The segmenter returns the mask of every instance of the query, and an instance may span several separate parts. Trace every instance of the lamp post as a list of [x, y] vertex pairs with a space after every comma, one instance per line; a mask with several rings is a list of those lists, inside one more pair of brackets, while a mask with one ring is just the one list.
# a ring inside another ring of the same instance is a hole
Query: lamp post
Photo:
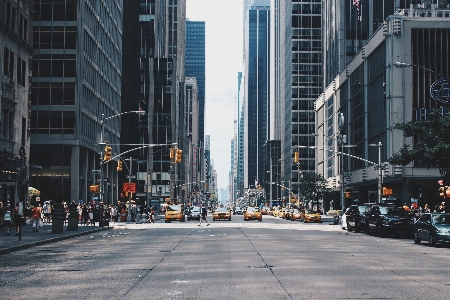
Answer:
[[382, 183], [382, 179], [381, 160], [381, 149], [382, 143], [380, 142], [377, 144], [368, 144], [368, 146], [373, 146], [378, 147], [378, 187], [377, 199], [377, 203], [381, 203], [381, 195]]
[[105, 118], [105, 114], [103, 112], [101, 115], [101, 133], [100, 140], [98, 144], [101, 146], [100, 161], [100, 187], [99, 202], [103, 202], [104, 187], [103, 186], [103, 166], [105, 161], [104, 161], [103, 157], [104, 153], [103, 154], [104, 148], [103, 148], [106, 144], [105, 140], [104, 142], [105, 121], [112, 118], [121, 116], [125, 114], [132, 113], [136, 113], [140, 115], [145, 113], [145, 111], [141, 110], [143, 111], [130, 111], [121, 113]]

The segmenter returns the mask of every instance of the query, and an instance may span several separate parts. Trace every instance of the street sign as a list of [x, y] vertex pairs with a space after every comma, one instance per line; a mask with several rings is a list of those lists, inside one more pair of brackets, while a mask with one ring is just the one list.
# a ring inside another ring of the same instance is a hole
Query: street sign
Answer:
[[100, 170], [92, 170], [92, 173], [95, 174], [100, 174]]
[[136, 183], [134, 183], [124, 182], [123, 185], [123, 191], [128, 192], [134, 192], [132, 193], [136, 192]]
[[129, 178], [133, 178], [132, 179], [137, 177], [134, 175], [128, 175], [125, 177]]

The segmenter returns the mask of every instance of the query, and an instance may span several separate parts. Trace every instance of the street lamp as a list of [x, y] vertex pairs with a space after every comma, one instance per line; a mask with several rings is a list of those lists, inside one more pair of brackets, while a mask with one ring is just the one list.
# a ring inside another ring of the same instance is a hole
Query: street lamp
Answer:
[[380, 142], [377, 144], [368, 144], [368, 146], [373, 146], [378, 147], [378, 184], [377, 203], [381, 203], [381, 199], [382, 179], [381, 160], [381, 149], [382, 143]]
[[105, 114], [103, 112], [101, 115], [101, 133], [100, 140], [98, 144], [101, 146], [100, 161], [100, 187], [99, 202], [103, 202], [104, 187], [103, 186], [103, 168], [104, 162], [103, 157], [104, 153], [103, 152], [104, 148], [103, 148], [106, 144], [105, 140], [104, 142], [105, 121], [112, 118], [121, 116], [125, 114], [132, 113], [136, 113], [140, 115], [145, 113], [145, 111], [141, 110], [137, 111], [130, 111], [121, 113], [105, 118]]

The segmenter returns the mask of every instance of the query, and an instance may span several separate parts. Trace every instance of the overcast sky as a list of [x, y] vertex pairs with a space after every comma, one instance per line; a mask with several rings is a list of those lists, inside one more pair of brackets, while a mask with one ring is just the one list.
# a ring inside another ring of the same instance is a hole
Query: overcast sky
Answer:
[[238, 72], [243, 72], [243, 0], [186, 0], [187, 18], [191, 21], [205, 21], [206, 31], [206, 64], [205, 93], [205, 135], [210, 135], [211, 149], [211, 157], [218, 175], [218, 188], [224, 188], [229, 185], [228, 176], [231, 166], [231, 142], [233, 138], [235, 113], [235, 105], [237, 93], [237, 78]]

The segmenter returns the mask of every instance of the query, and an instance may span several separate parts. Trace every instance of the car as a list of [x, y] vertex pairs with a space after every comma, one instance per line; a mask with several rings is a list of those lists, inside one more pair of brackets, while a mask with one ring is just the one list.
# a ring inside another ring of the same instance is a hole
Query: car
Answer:
[[309, 222], [318, 222], [318, 223], [322, 222], [321, 217], [321, 215], [317, 212], [311, 210], [305, 209], [304, 208], [301, 212], [300, 222], [301, 221], [302, 221], [306, 223]]
[[407, 213], [402, 207], [393, 205], [376, 204], [376, 205], [371, 206], [369, 215], [365, 218], [368, 225], [368, 233], [375, 233], [379, 236], [384, 236], [390, 234], [400, 235], [402, 236], [407, 234], [409, 227], [409, 222], [408, 218]]
[[195, 206], [190, 208], [187, 215], [188, 215], [188, 221], [193, 220], [200, 220], [201, 215], [201, 211], [200, 207]]
[[244, 209], [244, 221], [253, 220], [263, 221], [262, 220], [262, 215], [260, 210], [259, 207], [247, 207], [245, 211]]
[[225, 207], [217, 207], [213, 212], [213, 221], [220, 220], [226, 220], [231, 221], [231, 212]]
[[362, 220], [362, 217], [365, 211], [367, 206], [365, 205], [351, 205], [346, 211], [342, 218], [341, 224], [341, 228], [346, 229], [349, 231], [355, 230], [353, 231], [358, 232], [365, 230], [365, 224]]
[[235, 214], [243, 214], [243, 211], [241, 207], [236, 207], [235, 210]]
[[280, 208], [278, 207], [273, 207], [271, 212], [272, 214], [272, 216], [277, 217], [278, 217], [279, 211], [280, 213]]
[[424, 213], [414, 224], [414, 242], [417, 244], [421, 243], [422, 240], [427, 240], [430, 246], [436, 245], [437, 243], [450, 242], [450, 214], [446, 213]]
[[173, 221], [178, 221], [183, 222], [185, 221], [184, 214], [184, 209], [183, 205], [169, 205], [166, 207], [165, 218], [165, 222], [167, 223]]
[[294, 208], [288, 208], [285, 212], [285, 219], [287, 220], [291, 220], [292, 214], [294, 212]]
[[265, 206], [261, 208], [261, 213], [264, 215], [269, 215], [269, 213], [270, 209], [266, 206]]
[[293, 221], [300, 220], [301, 216], [301, 212], [300, 209], [296, 208], [294, 208], [290, 214], [290, 220]]

